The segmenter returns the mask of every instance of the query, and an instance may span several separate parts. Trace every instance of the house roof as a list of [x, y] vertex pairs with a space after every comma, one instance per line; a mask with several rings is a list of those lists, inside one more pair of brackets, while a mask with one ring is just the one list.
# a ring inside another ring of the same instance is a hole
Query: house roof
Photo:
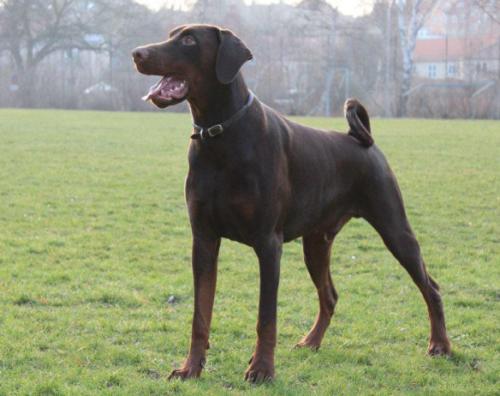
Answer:
[[[418, 39], [416, 45], [414, 55], [415, 62], [438, 62], [446, 60], [453, 61], [461, 60], [465, 58], [475, 58], [479, 57], [483, 59], [487, 58], [498, 59], [499, 46], [500, 46], [499, 37], [489, 36], [483, 36], [481, 37], [475, 37], [467, 39], [463, 38], [450, 38]], [[492, 51], [484, 51], [490, 47]]]

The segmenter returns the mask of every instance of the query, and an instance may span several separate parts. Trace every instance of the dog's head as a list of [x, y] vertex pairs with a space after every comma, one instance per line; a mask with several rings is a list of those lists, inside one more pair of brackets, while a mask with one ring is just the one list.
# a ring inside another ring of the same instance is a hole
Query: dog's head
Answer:
[[176, 104], [209, 89], [215, 88], [218, 84], [226, 85], [231, 83], [236, 77], [243, 64], [252, 58], [251, 52], [241, 40], [230, 31], [211, 25], [182, 25], [172, 30], [169, 34], [169, 38], [163, 42], [142, 46], [133, 50], [132, 54], [137, 70], [142, 74], [163, 76], [161, 80], [150, 88], [149, 92], [143, 99], [152, 101], [156, 106], [163, 108]]

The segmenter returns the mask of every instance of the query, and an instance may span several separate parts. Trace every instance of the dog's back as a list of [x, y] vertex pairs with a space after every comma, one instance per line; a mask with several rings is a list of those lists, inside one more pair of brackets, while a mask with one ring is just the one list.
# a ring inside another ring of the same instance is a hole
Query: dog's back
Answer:
[[[283, 227], [285, 240], [291, 240], [314, 229], [329, 231], [332, 224], [338, 224], [340, 217], [357, 217], [362, 215], [367, 188], [371, 188], [373, 181], [381, 179], [378, 175], [392, 175], [384, 155], [373, 142], [370, 131], [368, 114], [359, 102], [350, 99], [346, 116], [350, 128], [349, 133], [323, 130], [307, 127], [290, 120], [266, 105], [262, 105], [265, 122], [264, 128], [267, 132], [266, 145], [279, 146], [279, 152], [274, 155], [286, 162], [286, 183], [289, 190]], [[390, 181], [396, 183], [395, 179]]]

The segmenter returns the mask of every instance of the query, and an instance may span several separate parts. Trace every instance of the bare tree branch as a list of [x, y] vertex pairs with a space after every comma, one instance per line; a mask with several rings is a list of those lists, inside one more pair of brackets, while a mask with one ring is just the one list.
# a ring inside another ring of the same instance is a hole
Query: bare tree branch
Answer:
[[497, 2], [492, 3], [487, 1], [481, 0], [473, 0], [473, 3], [478, 7], [495, 23], [500, 25], [500, 19], [498, 15], [499, 13], [500, 15], [500, 7]]

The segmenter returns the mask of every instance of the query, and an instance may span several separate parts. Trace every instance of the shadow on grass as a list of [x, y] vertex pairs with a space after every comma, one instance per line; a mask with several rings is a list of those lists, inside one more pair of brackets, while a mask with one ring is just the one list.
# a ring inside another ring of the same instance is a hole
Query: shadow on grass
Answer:
[[478, 357], [469, 355], [462, 352], [452, 352], [452, 355], [449, 357], [442, 357], [437, 359], [449, 361], [458, 367], [462, 367], [474, 371], [481, 371], [481, 365], [482, 367], [481, 361]]

